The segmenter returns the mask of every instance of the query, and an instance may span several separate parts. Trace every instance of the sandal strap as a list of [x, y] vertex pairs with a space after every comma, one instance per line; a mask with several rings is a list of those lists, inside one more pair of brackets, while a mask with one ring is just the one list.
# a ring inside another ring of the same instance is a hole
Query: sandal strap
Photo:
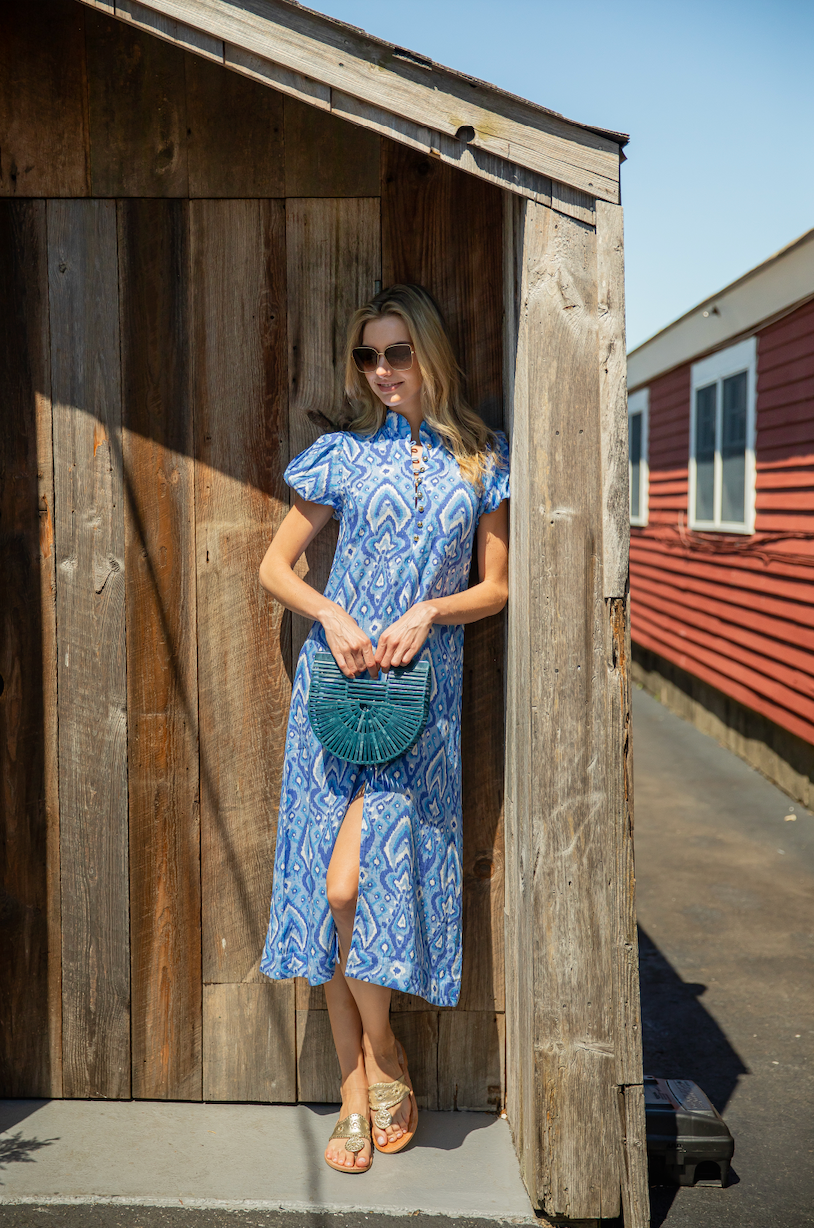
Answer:
[[361, 1136], [367, 1140], [372, 1136], [369, 1122], [366, 1116], [356, 1113], [352, 1113], [339, 1121], [329, 1139], [340, 1138], [350, 1138], [354, 1136]]
[[369, 1122], [366, 1116], [356, 1113], [352, 1113], [339, 1121], [329, 1139], [345, 1139], [345, 1150], [353, 1154], [357, 1153], [362, 1150], [366, 1142], [371, 1139], [371, 1131]]
[[389, 1109], [401, 1103], [404, 1098], [410, 1094], [410, 1089], [401, 1079], [387, 1083], [377, 1083], [370, 1085], [368, 1090], [370, 1107], [374, 1110]]

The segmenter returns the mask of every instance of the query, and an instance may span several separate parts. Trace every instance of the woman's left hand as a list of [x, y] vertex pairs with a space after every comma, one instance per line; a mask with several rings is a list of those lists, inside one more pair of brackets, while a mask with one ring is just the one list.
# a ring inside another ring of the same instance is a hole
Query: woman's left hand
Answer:
[[433, 624], [437, 612], [431, 602], [418, 602], [380, 635], [375, 654], [376, 661], [380, 668], [386, 670], [390, 668], [409, 664], [422, 647]]

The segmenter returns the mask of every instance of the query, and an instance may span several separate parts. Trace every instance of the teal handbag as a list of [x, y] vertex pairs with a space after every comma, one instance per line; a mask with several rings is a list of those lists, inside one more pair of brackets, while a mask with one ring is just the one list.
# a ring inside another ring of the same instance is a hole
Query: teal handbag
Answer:
[[380, 765], [401, 756], [415, 744], [424, 729], [428, 715], [430, 694], [430, 665], [428, 660], [420, 660], [403, 667], [394, 668], [374, 679], [366, 675], [348, 679], [340, 670], [330, 652], [319, 652], [314, 655], [308, 699], [309, 720], [316, 736], [325, 748], [344, 761], [367, 766]]

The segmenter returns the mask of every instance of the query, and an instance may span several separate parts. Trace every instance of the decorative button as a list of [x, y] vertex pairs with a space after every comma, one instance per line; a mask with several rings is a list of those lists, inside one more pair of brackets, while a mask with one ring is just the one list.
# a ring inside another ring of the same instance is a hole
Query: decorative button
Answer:
[[419, 521], [418, 524], [418, 528], [423, 527], [423, 521]]
[[419, 536], [417, 535], [415, 535], [413, 539], [416, 544], [419, 540]]

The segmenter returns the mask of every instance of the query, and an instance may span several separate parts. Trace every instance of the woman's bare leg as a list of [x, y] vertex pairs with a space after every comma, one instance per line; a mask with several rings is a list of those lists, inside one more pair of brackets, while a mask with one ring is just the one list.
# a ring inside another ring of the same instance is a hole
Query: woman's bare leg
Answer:
[[[362, 1020], [339, 961], [332, 980], [325, 985], [326, 1002], [341, 1073], [341, 1119], [353, 1112], [368, 1117], [368, 1088], [362, 1044]], [[345, 1151], [344, 1139], [333, 1139], [329, 1143], [325, 1153], [333, 1162], [349, 1168], [370, 1166], [371, 1146], [368, 1142], [361, 1151], [355, 1154]], [[339, 937], [340, 952], [347, 952], [354, 923], [351, 915], [350, 931], [345, 932], [343, 911], [338, 909], [344, 923], [341, 930], [334, 913]], [[329, 902], [336, 889], [333, 856], [328, 873], [327, 886]], [[348, 815], [354, 808], [358, 809], [360, 830], [362, 801], [361, 797], [349, 806]], [[347, 814], [339, 835], [344, 831], [347, 821]], [[357, 838], [357, 883], [358, 879], [358, 842]]]
[[[401, 1073], [395, 1037], [390, 1026], [389, 1015], [391, 992], [390, 988], [374, 985], [344, 976], [344, 968], [351, 942], [358, 892], [363, 796], [350, 803], [337, 838], [327, 874], [327, 896], [338, 933], [341, 963], [330, 984], [339, 1004], [339, 990], [334, 987], [340, 973], [346, 990], [353, 1000], [359, 1021], [367, 1083], [390, 1082], [400, 1077]], [[398, 1107], [392, 1110], [393, 1122], [384, 1132], [375, 1127], [377, 1140], [382, 1145], [403, 1136], [409, 1120], [409, 1102], [406, 1098]], [[331, 1015], [335, 1043], [338, 1034]], [[346, 1016], [342, 1016], [339, 1029], [344, 1029]]]

